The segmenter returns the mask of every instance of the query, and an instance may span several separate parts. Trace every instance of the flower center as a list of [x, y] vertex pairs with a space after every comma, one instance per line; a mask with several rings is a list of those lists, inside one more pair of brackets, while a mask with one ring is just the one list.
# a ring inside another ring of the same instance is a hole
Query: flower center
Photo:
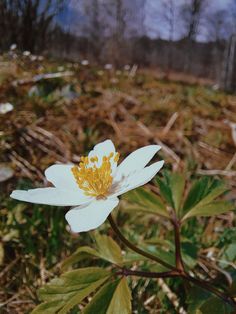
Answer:
[[80, 189], [82, 189], [85, 193], [85, 195], [97, 197], [95, 198], [99, 199], [106, 198], [107, 195], [112, 184], [113, 179], [112, 174], [112, 162], [118, 162], [119, 157], [119, 153], [114, 154], [113, 152], [108, 156], [103, 156], [102, 162], [100, 166], [98, 166], [98, 156], [90, 157], [81, 157], [81, 162], [79, 163], [79, 167], [75, 166], [72, 167], [71, 170], [78, 185]]

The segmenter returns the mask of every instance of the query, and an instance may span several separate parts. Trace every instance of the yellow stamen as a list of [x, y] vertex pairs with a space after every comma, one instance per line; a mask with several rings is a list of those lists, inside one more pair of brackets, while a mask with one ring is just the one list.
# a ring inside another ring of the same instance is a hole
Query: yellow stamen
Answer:
[[112, 174], [111, 160], [117, 163], [119, 158], [119, 153], [114, 154], [113, 152], [107, 156], [103, 156], [102, 163], [100, 167], [97, 166], [98, 158], [97, 156], [90, 157], [81, 157], [81, 160], [79, 164], [79, 167], [75, 166], [72, 167], [71, 170], [76, 181], [80, 189], [84, 191], [86, 195], [95, 197], [99, 199], [105, 198], [109, 191], [112, 184], [113, 179]]

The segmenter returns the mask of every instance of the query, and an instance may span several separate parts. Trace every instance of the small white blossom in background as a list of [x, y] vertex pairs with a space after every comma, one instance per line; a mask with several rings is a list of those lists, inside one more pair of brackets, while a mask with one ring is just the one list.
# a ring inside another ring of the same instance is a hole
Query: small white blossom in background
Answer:
[[104, 71], [100, 70], [96, 73], [100, 76], [103, 76], [104, 75]]
[[38, 61], [43, 61], [44, 59], [44, 57], [42, 56], [38, 56]]
[[127, 71], [129, 71], [131, 67], [130, 68], [130, 64], [129, 66], [128, 64], [124, 66], [124, 70]]
[[72, 206], [73, 208], [66, 213], [66, 218], [73, 232], [79, 232], [88, 231], [96, 228], [103, 223], [114, 208], [118, 205], [119, 201], [118, 196], [129, 191], [145, 184], [150, 181], [163, 166], [164, 161], [155, 162], [149, 166], [146, 166], [158, 151], [162, 148], [157, 145], [151, 145], [140, 148], [133, 152], [118, 165], [119, 155], [116, 151], [114, 145], [110, 139], [98, 144], [97, 144], [87, 157], [81, 157], [80, 165], [53, 165], [45, 170], [46, 179], [54, 185], [54, 187], [39, 188], [26, 191], [20, 190], [16, 190], [12, 192], [11, 197], [18, 200], [34, 203], [51, 205], [56, 206]]
[[116, 84], [120, 81], [116, 78], [114, 77], [110, 79], [110, 81], [112, 84]]
[[14, 108], [12, 104], [7, 102], [8, 103], [0, 103], [0, 114], [5, 114], [13, 110]]
[[111, 64], [105, 64], [104, 69], [107, 70], [111, 70], [113, 67], [113, 65]]
[[17, 46], [16, 44], [12, 44], [10, 47], [11, 52], [12, 51], [16, 50]]
[[123, 73], [119, 70], [117, 70], [116, 73], [117, 76], [119, 76]]
[[64, 66], [58, 66], [57, 70], [60, 72], [64, 71], [65, 67], [64, 69]]
[[23, 56], [27, 57], [31, 55], [31, 52], [29, 51], [24, 51], [23, 54]]
[[37, 60], [37, 56], [35, 55], [31, 55], [30, 58], [31, 61], [33, 62]]
[[82, 60], [81, 62], [81, 65], [85, 66], [89, 65], [89, 61], [85, 59], [86, 60]]

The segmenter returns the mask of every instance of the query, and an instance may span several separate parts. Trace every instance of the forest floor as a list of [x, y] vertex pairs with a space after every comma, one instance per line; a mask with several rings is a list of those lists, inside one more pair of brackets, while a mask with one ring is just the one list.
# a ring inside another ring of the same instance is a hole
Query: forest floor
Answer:
[[[80, 155], [84, 155], [98, 142], [108, 138], [114, 142], [122, 158], [138, 147], [154, 143], [161, 145], [162, 149], [158, 155], [165, 160], [165, 168], [185, 173], [188, 178], [197, 177], [204, 175], [216, 177], [226, 182], [230, 190], [227, 198], [235, 203], [236, 177], [236, 135], [234, 143], [232, 135], [233, 123], [236, 123], [236, 96], [215, 90], [207, 80], [190, 80], [182, 75], [170, 75], [168, 79], [157, 71], [136, 69], [106, 70], [101, 67], [49, 60], [33, 59], [27, 56], [15, 59], [9, 56], [1, 56], [0, 61], [0, 103], [11, 103], [14, 109], [5, 114], [0, 112], [0, 231], [0, 313], [28, 313], [38, 301], [36, 289], [60, 271], [60, 262], [81, 244], [91, 241], [88, 235], [73, 236], [69, 233], [64, 218], [65, 210], [61, 209], [17, 202], [8, 197], [12, 189], [45, 186], [44, 171], [49, 165], [56, 163], [78, 163]], [[210, 218], [204, 236], [208, 239], [218, 239], [223, 233], [225, 229], [234, 227], [234, 216], [232, 212], [217, 218]], [[137, 313], [150, 313], [147, 302], [146, 309]], [[235, 246], [230, 262], [236, 258]], [[233, 240], [234, 232], [228, 240], [228, 246]], [[144, 298], [149, 299], [148, 293]]]

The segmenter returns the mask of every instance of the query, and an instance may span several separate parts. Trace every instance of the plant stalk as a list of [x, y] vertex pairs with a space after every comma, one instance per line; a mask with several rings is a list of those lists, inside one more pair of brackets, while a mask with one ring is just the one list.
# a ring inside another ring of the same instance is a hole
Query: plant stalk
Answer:
[[182, 259], [181, 248], [180, 231], [180, 224], [176, 216], [176, 214], [172, 220], [172, 223], [174, 228], [175, 242], [175, 259], [176, 267], [180, 272], [181, 273], [185, 273], [184, 268], [184, 264]]
[[140, 271], [132, 270], [125, 268], [122, 269], [122, 270], [116, 273], [117, 275], [130, 276], [136, 276], [148, 278], [163, 278], [178, 277], [179, 275], [179, 273], [175, 271], [159, 272], [154, 272]]
[[185, 271], [184, 266], [182, 259], [181, 253], [180, 230], [180, 224], [176, 217], [173, 218], [172, 221], [174, 227], [175, 241], [175, 245], [176, 249], [175, 253], [176, 261], [176, 268], [155, 256], [147, 252], [140, 249], [133, 244], [123, 236], [112, 217], [111, 214], [108, 216], [108, 220], [113, 230], [122, 242], [128, 247], [132, 250], [139, 254], [159, 263], [167, 268], [171, 269], [171, 271], [163, 272], [155, 272], [137, 271], [124, 268], [115, 274], [119, 275], [129, 276], [138, 276], [148, 278], [164, 278], [179, 277], [192, 283], [210, 292], [218, 297], [228, 304], [235, 308], [236, 308], [236, 303], [232, 297], [217, 289], [210, 285], [208, 282], [192, 277]]
[[122, 233], [120, 231], [112, 217], [111, 213], [108, 217], [108, 220], [113, 230], [122, 242], [128, 247], [132, 250], [139, 254], [148, 258], [154, 261], [155, 261], [165, 267], [172, 270], [176, 270], [176, 268], [157, 257], [137, 247], [124, 237]]

